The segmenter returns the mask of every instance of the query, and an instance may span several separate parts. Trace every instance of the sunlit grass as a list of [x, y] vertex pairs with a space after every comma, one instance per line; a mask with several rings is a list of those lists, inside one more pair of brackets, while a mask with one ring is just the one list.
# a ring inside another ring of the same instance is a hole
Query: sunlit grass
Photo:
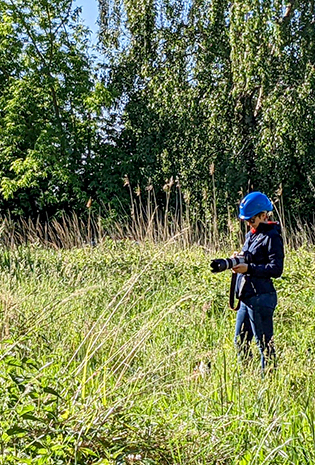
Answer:
[[[258, 352], [251, 366], [241, 368], [237, 363], [233, 345], [235, 315], [228, 307], [229, 272], [213, 276], [209, 268], [210, 258], [200, 246], [185, 248], [173, 242], [158, 244], [106, 240], [102, 246], [67, 250], [48, 250], [38, 246], [4, 249], [0, 255], [1, 308], [0, 397], [1, 464], [177, 464], [309, 464], [315, 462], [314, 391], [315, 374], [314, 313], [315, 305], [314, 252], [302, 248], [287, 254], [284, 277], [276, 281], [279, 299], [275, 320], [278, 370], [262, 379], [260, 375]], [[211, 368], [201, 373], [194, 369], [200, 361]]]

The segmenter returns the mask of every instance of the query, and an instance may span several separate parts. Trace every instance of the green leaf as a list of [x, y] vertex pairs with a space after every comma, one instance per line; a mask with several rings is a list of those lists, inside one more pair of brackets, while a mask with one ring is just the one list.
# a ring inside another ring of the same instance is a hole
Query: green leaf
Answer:
[[10, 373], [10, 376], [15, 383], [19, 385], [26, 381], [26, 378], [23, 376], [17, 375]]
[[81, 449], [80, 447], [80, 453], [81, 451], [84, 455], [97, 457], [99, 455], [97, 454], [93, 451], [93, 450], [86, 447], [82, 447]]
[[48, 449], [44, 448], [39, 448], [41, 449], [37, 449], [36, 452], [36, 453], [40, 455], [44, 455], [48, 454]]
[[15, 366], [20, 367], [22, 366], [22, 362], [19, 360], [13, 357], [7, 357], [5, 360], [6, 363], [11, 366]]
[[62, 398], [58, 392], [52, 388], [48, 387], [44, 387], [43, 390], [44, 392], [52, 394], [60, 398]]
[[30, 412], [33, 412], [35, 410], [35, 406], [33, 405], [28, 405], [24, 406], [20, 411], [19, 409], [18, 413], [21, 417], [22, 416]]
[[17, 425], [7, 430], [6, 432], [8, 436], [12, 436], [27, 432], [27, 430]]
[[45, 421], [44, 420], [34, 416], [35, 415], [32, 415], [27, 413], [22, 416], [23, 419], [28, 420], [40, 422], [45, 423]]

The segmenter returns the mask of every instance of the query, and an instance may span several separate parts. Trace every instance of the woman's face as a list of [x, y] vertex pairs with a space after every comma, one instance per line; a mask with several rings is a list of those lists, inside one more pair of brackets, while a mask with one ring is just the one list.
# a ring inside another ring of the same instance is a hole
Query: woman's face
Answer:
[[258, 225], [267, 221], [267, 215], [266, 213], [262, 213], [260, 216], [256, 215], [250, 219], [248, 221], [247, 219], [247, 224], [252, 228], [257, 229]]

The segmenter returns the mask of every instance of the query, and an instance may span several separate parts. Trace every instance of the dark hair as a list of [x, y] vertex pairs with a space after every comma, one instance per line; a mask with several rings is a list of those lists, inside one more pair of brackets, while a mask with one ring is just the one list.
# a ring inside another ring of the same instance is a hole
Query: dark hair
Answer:
[[261, 218], [261, 215], [265, 213], [267, 214], [269, 212], [265, 211], [263, 211], [254, 216], [259, 216], [257, 217]]

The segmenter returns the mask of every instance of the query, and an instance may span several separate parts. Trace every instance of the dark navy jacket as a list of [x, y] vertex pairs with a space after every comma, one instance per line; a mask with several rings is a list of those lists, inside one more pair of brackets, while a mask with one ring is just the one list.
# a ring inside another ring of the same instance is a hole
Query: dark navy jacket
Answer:
[[276, 292], [271, 278], [276, 278], [281, 276], [283, 270], [284, 256], [283, 240], [282, 240], [280, 227], [278, 223], [260, 223], [257, 230], [252, 230], [247, 233], [245, 242], [242, 250], [245, 254], [249, 252], [250, 260], [247, 274], [238, 274], [236, 286], [236, 296], [242, 300], [253, 296], [253, 295]]

